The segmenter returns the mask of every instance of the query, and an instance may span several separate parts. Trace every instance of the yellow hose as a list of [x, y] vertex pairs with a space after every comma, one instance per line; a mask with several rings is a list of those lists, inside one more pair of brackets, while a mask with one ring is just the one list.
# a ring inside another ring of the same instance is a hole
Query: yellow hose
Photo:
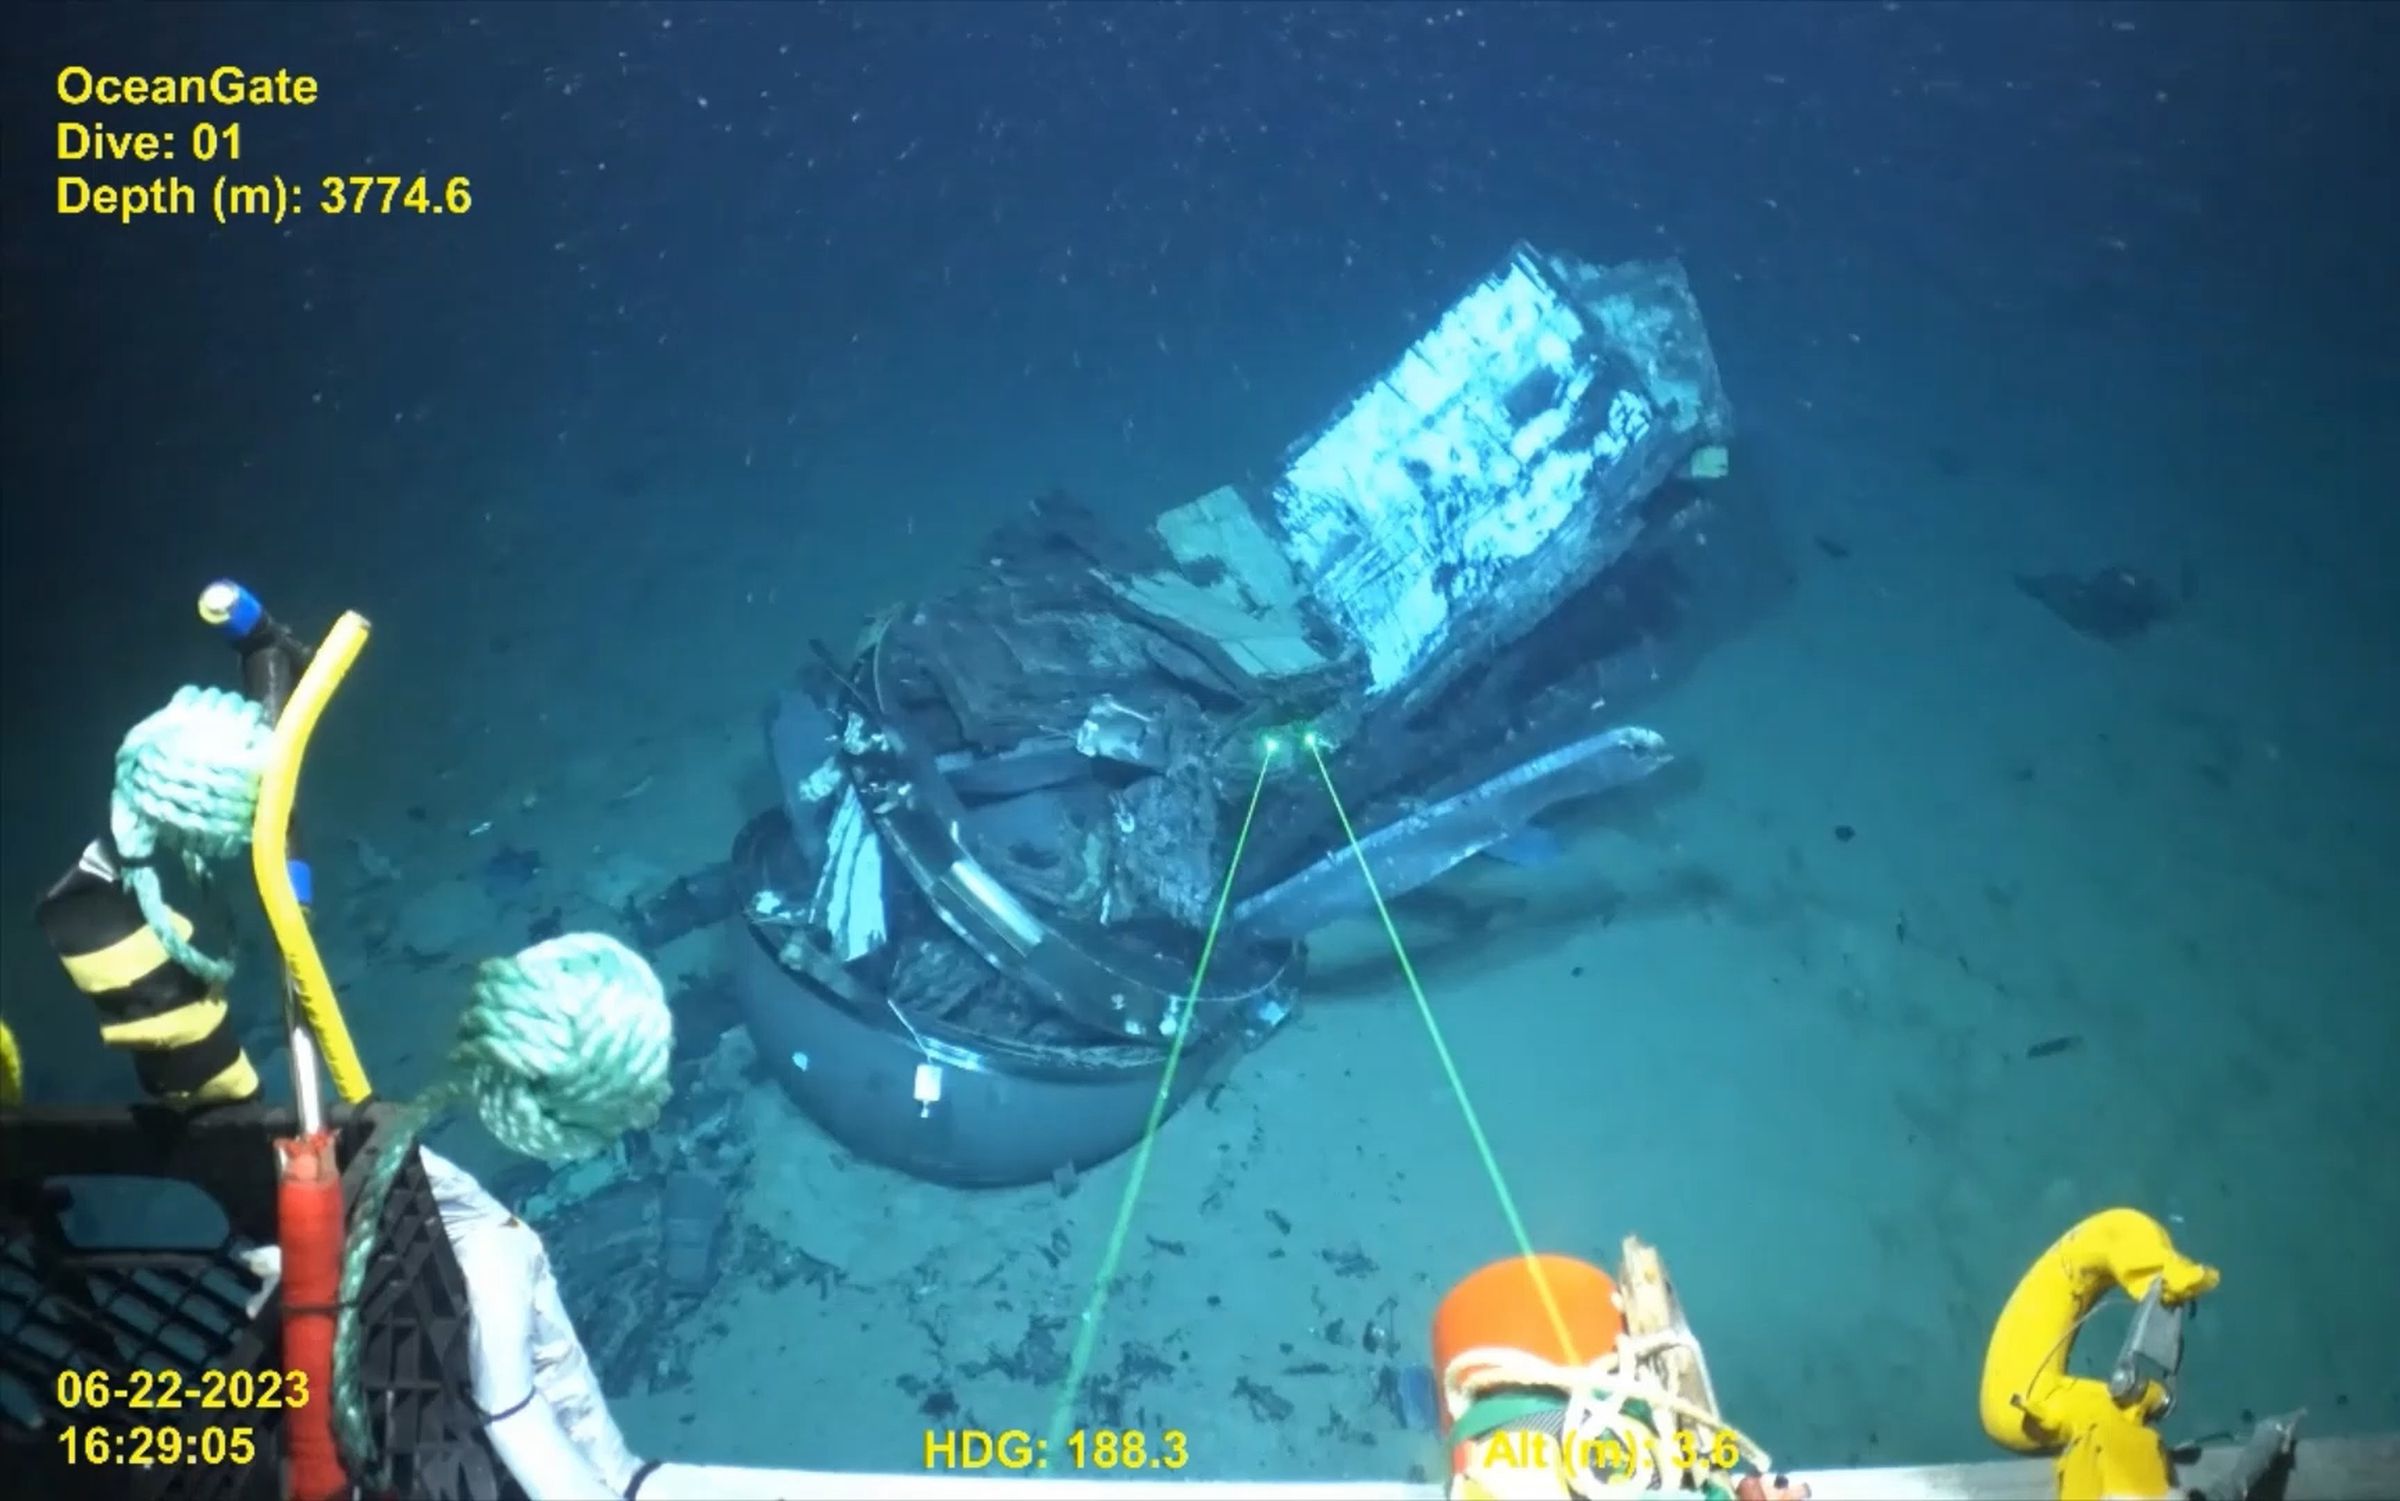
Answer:
[[23, 1099], [23, 1077], [22, 1060], [17, 1041], [12, 1031], [4, 1021], [0, 1021], [0, 1108], [12, 1108], [21, 1104]]
[[268, 759], [261, 778], [251, 843], [254, 879], [287, 972], [295, 1002], [319, 1049], [336, 1092], [348, 1103], [360, 1103], [372, 1092], [370, 1082], [351, 1038], [289, 870], [288, 834], [300, 768], [316, 722], [366, 643], [371, 627], [357, 612], [347, 612], [336, 621], [293, 690], [274, 727]]

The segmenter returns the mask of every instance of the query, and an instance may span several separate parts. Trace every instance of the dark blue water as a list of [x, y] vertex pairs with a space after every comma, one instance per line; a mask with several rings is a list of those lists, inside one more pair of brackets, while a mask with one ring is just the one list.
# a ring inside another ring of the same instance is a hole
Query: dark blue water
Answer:
[[[1602, 1260], [1638, 1232], [1676, 1263], [1733, 1414], [1794, 1465], [1984, 1458], [1972, 1405], [1983, 1336], [2020, 1267], [2081, 1214], [2130, 1201], [2227, 1268], [2178, 1431], [2304, 1405], [2327, 1430], [2400, 1428], [2399, 1307], [2370, 1247], [2400, 1232], [2391, 1075], [2400, 1058], [2400, 648], [2400, 299], [2400, 31], [2388, 6], [1957, 5], [397, 5], [44, 9], [13, 18], [6, 111], [0, 878], [26, 904], [102, 825], [117, 740], [182, 683], [226, 680], [191, 598], [230, 572], [311, 633], [356, 607], [377, 631], [310, 764], [334, 970], [395, 1090], [427, 1077], [475, 959], [578, 925], [711, 860], [772, 793], [758, 716], [808, 650], [953, 576], [989, 527], [1056, 485], [1131, 523], [1277, 459], [1520, 239], [1597, 262], [1673, 256], [1689, 271], [1740, 423], [1733, 492], [1783, 536], [1785, 594], [1656, 713], [1698, 778], [1644, 822], [1574, 831], [1558, 861], [1493, 875], [1511, 918], [1427, 941], [1426, 977], [1540, 1238]], [[1356, 1340], [1388, 1298], [1407, 1367], [1440, 1291], [1511, 1245], [1405, 990], [1370, 942], [1224, 1106], [1169, 1126], [1136, 1259], [1100, 1355], [1139, 1424], [1190, 1428], [1197, 1475], [1388, 1476], [1418, 1460]], [[1019, 1201], [952, 1197], [844, 1162], [764, 1090], [726, 1128], [750, 1143], [720, 1307], [693, 1319], [687, 1383], [638, 1383], [619, 1408], [636, 1448], [680, 1458], [905, 1469], [928, 1421], [1039, 1425], [1058, 1370], [1023, 1353], [1077, 1308], [1123, 1179]], [[5, 1003], [41, 1099], [117, 1099], [131, 1084], [28, 927], [5, 929]], [[2117, 643], [2072, 630], [2012, 580], [2121, 567], [2162, 582], [2172, 618]], [[142, 107], [71, 99], [82, 79], [222, 67], [313, 78], [316, 103]], [[176, 133], [174, 160], [60, 160], [73, 126]], [[168, 177], [193, 188], [192, 208], [118, 223], [84, 195]], [[271, 1046], [273, 992], [255, 939], [235, 1001]], [[218, 222], [219, 178], [299, 205]], [[706, 988], [717, 959], [696, 942], [660, 960], [673, 986]], [[1355, 1286], [1327, 1269], [1359, 1238], [1381, 1271]], [[396, 203], [352, 212], [349, 177], [383, 175]], [[759, 1398], [802, 1390], [822, 1432]]]

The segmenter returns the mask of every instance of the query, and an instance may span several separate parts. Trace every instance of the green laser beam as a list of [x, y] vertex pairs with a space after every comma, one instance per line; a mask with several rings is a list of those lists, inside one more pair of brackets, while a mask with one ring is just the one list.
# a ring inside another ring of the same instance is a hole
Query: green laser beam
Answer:
[[1163, 1074], [1135, 1152], [1108, 1242], [1079, 1324], [1062, 1387], [1048, 1431], [1049, 1454], [1063, 1454], [1073, 1422], [1075, 1404], [1094, 1355], [1109, 1291], [1127, 1246], [1134, 1214], [1149, 1168], [1158, 1131], [1166, 1116], [1181, 1056], [1196, 1019], [1199, 994], [1229, 907], [1236, 877], [1270, 768], [1281, 747], [1270, 742], [1261, 764], [1195, 968], [1180, 1020], [1171, 1037]]
[[1301, 742], [1311, 755], [1387, 936], [1439, 1063], [1458, 1106], [1512, 1236], [1523, 1257], [1568, 1365], [1581, 1365], [1560, 1304], [1550, 1283], [1452, 1052], [1432, 1008], [1325, 761], [1313, 736], [1304, 736]]
[[[1134, 1153], [1127, 1181], [1077, 1332], [1048, 1432], [1050, 1452], [1063, 1452], [1081, 1387], [1090, 1370], [1110, 1289], [1129, 1243], [1131, 1228], [1207, 971], [1229, 908], [1232, 890], [1270, 771], [1284, 747], [1284, 736], [1272, 733], [1264, 737], [1259, 770], [1195, 968], [1180, 1024], [1171, 1037], [1162, 1078]], [[1325, 761], [1323, 740], [1311, 729], [1292, 736], [1311, 756], [1393, 951], [1420, 1018], [1511, 1234], [1568, 1365], [1582, 1364], [1564, 1314], [1479, 1115]]]

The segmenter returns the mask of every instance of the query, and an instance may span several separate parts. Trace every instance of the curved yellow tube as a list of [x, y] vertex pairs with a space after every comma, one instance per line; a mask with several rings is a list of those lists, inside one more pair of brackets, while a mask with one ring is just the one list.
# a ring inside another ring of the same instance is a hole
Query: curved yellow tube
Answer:
[[288, 974], [296, 1003], [321, 1052], [332, 1083], [343, 1100], [355, 1104], [367, 1098], [372, 1088], [350, 1035], [291, 877], [288, 859], [288, 834], [300, 768], [317, 719], [364, 647], [370, 628], [365, 618], [348, 611], [337, 620], [295, 686], [273, 729], [268, 760], [262, 775], [251, 843], [254, 879]]
[[2160, 1280], [2163, 1303], [2180, 1305], [2216, 1287], [2218, 1271], [2179, 1255], [2162, 1225], [2136, 1210], [2117, 1208], [2099, 1212], [2072, 1228], [2040, 1256], [2022, 1277], [1994, 1328], [1980, 1387], [1980, 1417], [1987, 1435], [2006, 1448], [2031, 1454], [2063, 1449], [2057, 1465], [2061, 1495], [2166, 1496], [2172, 1480], [2164, 1447], [2147, 1425], [2166, 1405], [2166, 1394], [2154, 1383], [2120, 1404], [2101, 1380], [2065, 1375], [2078, 1324], [2112, 1287], [2139, 1301]]

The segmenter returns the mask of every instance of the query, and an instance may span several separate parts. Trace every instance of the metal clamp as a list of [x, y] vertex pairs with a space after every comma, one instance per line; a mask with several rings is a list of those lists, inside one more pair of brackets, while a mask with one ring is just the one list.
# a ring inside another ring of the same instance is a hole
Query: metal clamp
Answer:
[[2148, 1386], [2156, 1385], [2163, 1394], [2163, 1403], [2152, 1417], [2163, 1416], [2173, 1408], [2176, 1399], [2183, 1348], [2184, 1305], [2169, 1305], [2164, 1302], [2165, 1278], [2153, 1277], [2137, 1308], [2107, 1382], [2110, 1394], [2119, 1404], [2131, 1404]]

